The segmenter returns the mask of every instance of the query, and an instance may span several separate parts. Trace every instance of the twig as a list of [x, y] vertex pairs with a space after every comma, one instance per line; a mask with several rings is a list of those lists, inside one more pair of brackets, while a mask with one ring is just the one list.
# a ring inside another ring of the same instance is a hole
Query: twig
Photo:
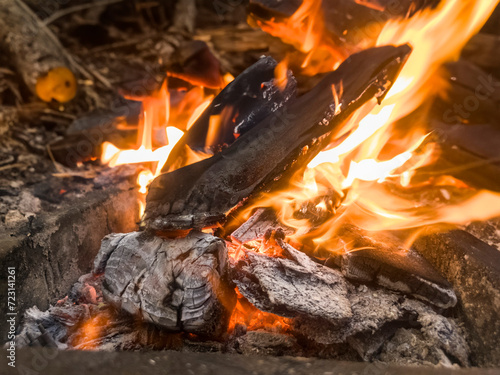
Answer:
[[69, 14], [73, 13], [94, 7], [104, 6], [109, 5], [115, 4], [124, 1], [122, 0], [104, 0], [98, 1], [92, 3], [77, 5], [70, 7], [57, 11], [50, 16], [43, 20], [42, 23], [46, 26], [50, 24], [56, 20]]
[[15, 164], [11, 164], [0, 167], [0, 171], [8, 170], [9, 169], [21, 167], [25, 167], [27, 165], [23, 163], [13, 163]]

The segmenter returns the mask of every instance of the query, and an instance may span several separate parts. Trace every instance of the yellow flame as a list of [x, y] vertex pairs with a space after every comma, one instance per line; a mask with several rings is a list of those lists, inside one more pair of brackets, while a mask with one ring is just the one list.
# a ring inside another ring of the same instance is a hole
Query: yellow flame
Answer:
[[[439, 76], [439, 70], [443, 64], [456, 58], [470, 37], [480, 29], [494, 10], [499, 1], [464, 0], [460, 1], [443, 0], [437, 7], [420, 11], [411, 18], [387, 22], [375, 43], [378, 46], [390, 44], [397, 45], [408, 43], [414, 50], [380, 107], [369, 102], [353, 115], [347, 124], [334, 135], [336, 140], [344, 137], [342, 142], [320, 153], [311, 161], [302, 175], [298, 175], [291, 187], [287, 190], [263, 197], [255, 206], [270, 206], [277, 210], [283, 223], [296, 229], [295, 239], [309, 238], [315, 244], [333, 250], [338, 247], [333, 239], [339, 226], [348, 221], [368, 230], [399, 229], [442, 223], [460, 224], [475, 219], [486, 219], [500, 214], [500, 195], [485, 191], [467, 199], [447, 193], [448, 199], [442, 204], [425, 204], [421, 201], [397, 196], [380, 183], [399, 175], [400, 186], [410, 186], [412, 177], [418, 172], [418, 168], [431, 161], [433, 153], [432, 143], [428, 145], [425, 127], [416, 120], [403, 139], [392, 134], [394, 123], [412, 113], [432, 95], [445, 88]], [[316, 227], [305, 219], [298, 219], [295, 215], [305, 202], [315, 202], [316, 209], [325, 210], [328, 206], [318, 198], [331, 196], [332, 190], [337, 192], [337, 212], [321, 225]], [[337, 104], [341, 104], [342, 96], [337, 87], [332, 87], [332, 99]], [[312, 46], [306, 31], [301, 48], [305, 50]]]

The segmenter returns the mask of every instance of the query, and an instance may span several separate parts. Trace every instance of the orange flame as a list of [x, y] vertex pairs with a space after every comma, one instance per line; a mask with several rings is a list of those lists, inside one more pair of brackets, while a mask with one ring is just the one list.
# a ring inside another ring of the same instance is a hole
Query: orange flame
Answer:
[[[180, 140], [184, 133], [181, 129], [189, 129], [202, 113], [210, 104], [214, 97], [213, 95], [205, 96], [201, 87], [196, 87], [186, 92], [181, 102], [177, 104], [175, 108], [171, 108], [171, 97], [165, 81], [160, 90], [153, 95], [142, 100], [143, 112], [139, 122], [138, 143], [138, 149], [121, 149], [108, 142], [104, 142], [102, 148], [101, 161], [111, 167], [126, 164], [146, 163], [147, 168], [139, 173], [137, 179], [138, 191], [142, 196], [139, 200], [141, 217], [144, 211], [144, 200], [147, 188], [153, 179], [159, 175], [176, 143]], [[166, 145], [157, 148], [153, 147], [153, 134], [159, 135], [158, 139], [166, 139]], [[232, 76], [225, 75], [225, 81], [230, 83]]]
[[311, 75], [331, 70], [338, 66], [347, 56], [335, 43], [329, 33], [325, 26], [321, 2], [317, 0], [303, 0], [301, 4], [293, 14], [289, 18], [277, 20], [277, 19], [266, 20], [258, 19], [253, 16], [250, 17], [249, 22], [255, 24], [266, 32], [283, 40], [285, 43], [293, 45], [296, 49], [306, 55], [300, 66], [304, 68], [303, 73]]
[[230, 332], [234, 331], [235, 327], [239, 325], [245, 326], [247, 330], [252, 331], [261, 329], [265, 329], [267, 331], [284, 333], [291, 330], [290, 328], [291, 324], [291, 319], [282, 317], [271, 313], [267, 313], [260, 310], [247, 301], [239, 291], [237, 287], [235, 290], [237, 295], [237, 302], [230, 318], [228, 330]]
[[[497, 5], [498, 1], [487, 2], [471, 0], [456, 1], [444, 0], [435, 8], [422, 10], [409, 19], [388, 22], [383, 28], [375, 44], [379, 46], [390, 44], [398, 45], [408, 43], [413, 47], [413, 52], [380, 107], [369, 102], [355, 114], [344, 127], [335, 134], [335, 139], [345, 136], [341, 143], [318, 154], [309, 164], [304, 173], [298, 175], [289, 189], [270, 196], [266, 196], [254, 206], [270, 206], [278, 210], [282, 223], [297, 230], [291, 240], [308, 239], [318, 246], [331, 249], [337, 228], [348, 221], [368, 230], [399, 229], [439, 223], [459, 224], [475, 219], [485, 219], [500, 215], [500, 195], [491, 192], [483, 191], [472, 197], [455, 197], [444, 204], [424, 204], [418, 200], [396, 196], [381, 183], [389, 179], [399, 178], [402, 188], [411, 186], [412, 177], [418, 172], [418, 168], [432, 161], [433, 149], [425, 127], [416, 122], [403, 138], [398, 138], [393, 131], [394, 123], [412, 113], [430, 97], [445, 88], [438, 74], [442, 64], [456, 58], [467, 41], [482, 27]], [[320, 202], [315, 205], [317, 210], [325, 210], [327, 205], [319, 197], [332, 197], [332, 191], [336, 192], [334, 205], [337, 215], [331, 215], [320, 225], [311, 223], [306, 219], [296, 216], [306, 202]], [[301, 48], [322, 44], [309, 34], [312, 29], [305, 28]], [[316, 8], [309, 4], [309, 17], [298, 11], [293, 19], [308, 20], [318, 13]], [[332, 99], [338, 103], [342, 95], [340, 88], [332, 87]], [[286, 26], [290, 28], [289, 34], [298, 27]], [[285, 30], [281, 30], [280, 35], [286, 35]]]
[[111, 313], [107, 310], [102, 310], [95, 315], [84, 321], [82, 325], [79, 328], [76, 335], [73, 340], [72, 345], [75, 348], [81, 350], [93, 350], [97, 348], [97, 340], [102, 337], [108, 325], [112, 319]]

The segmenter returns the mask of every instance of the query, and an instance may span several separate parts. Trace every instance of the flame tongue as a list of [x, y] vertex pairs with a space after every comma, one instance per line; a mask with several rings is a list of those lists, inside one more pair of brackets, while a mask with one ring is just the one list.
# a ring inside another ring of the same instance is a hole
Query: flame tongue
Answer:
[[[407, 46], [387, 46], [370, 49], [353, 55], [336, 70], [328, 75], [311, 91], [283, 109], [271, 114], [224, 150], [211, 158], [158, 177], [152, 183], [148, 194], [145, 221], [150, 229], [159, 230], [183, 229], [215, 225], [233, 208], [259, 191], [279, 186], [277, 179], [286, 182], [293, 172], [307, 164], [327, 143], [332, 130], [342, 125], [349, 116], [365, 103], [373, 98], [382, 96], [391, 86], [411, 49]], [[340, 87], [343, 83], [347, 83], [340, 99], [334, 97], [330, 86]], [[263, 134], [268, 138], [263, 141]]]
[[[468, 190], [467, 198], [452, 197], [447, 204], [424, 203], [423, 199], [410, 199], [396, 195], [380, 183], [388, 179], [400, 178], [400, 188], [411, 185], [412, 176], [418, 173], [418, 168], [433, 161], [433, 147], [427, 129], [415, 118], [413, 126], [396, 133], [396, 121], [411, 114], [426, 101], [430, 101], [436, 93], [443, 92], [446, 88], [438, 74], [442, 64], [457, 57], [468, 39], [480, 29], [500, 1], [487, 1], [466, 0], [462, 1], [442, 0], [437, 7], [415, 13], [411, 18], [387, 22], [379, 36], [376, 45], [398, 44], [407, 43], [413, 48], [413, 52], [389, 91], [382, 94], [386, 97], [380, 107], [367, 102], [342, 128], [337, 129], [332, 144], [312, 160], [303, 174], [297, 175], [292, 186], [286, 191], [264, 197], [256, 206], [272, 206], [280, 213], [281, 221], [286, 225], [296, 229], [295, 241], [311, 240], [318, 246], [329, 248], [329, 244], [336, 234], [336, 230], [342, 223], [351, 222], [368, 230], [399, 229], [443, 222], [452, 223], [462, 223], [472, 219], [487, 218], [500, 214], [499, 195], [484, 191], [472, 198], [468, 187], [459, 186], [442, 194], [449, 196], [449, 191]], [[332, 190], [340, 194], [336, 198], [342, 205], [333, 217], [321, 214], [326, 208], [320, 205], [318, 198], [330, 196]], [[342, 87], [334, 86], [332, 90], [336, 103], [344, 106], [345, 90], [351, 84], [344, 81]], [[301, 207], [313, 207], [314, 215], [327, 218], [320, 223], [312, 221], [297, 213]], [[434, 187], [430, 182], [425, 189], [443, 190], [443, 187]], [[486, 208], [488, 200], [492, 205]]]

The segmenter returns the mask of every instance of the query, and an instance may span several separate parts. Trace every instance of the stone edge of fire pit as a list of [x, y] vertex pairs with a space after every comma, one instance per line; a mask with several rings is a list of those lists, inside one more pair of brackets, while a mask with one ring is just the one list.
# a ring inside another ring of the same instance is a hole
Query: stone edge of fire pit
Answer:
[[459, 306], [464, 314], [469, 329], [472, 351], [475, 355], [474, 361], [479, 365], [500, 366], [500, 252], [467, 232], [460, 230], [454, 230], [446, 233], [437, 233], [421, 237], [414, 244], [414, 248], [441, 272], [453, 285], [459, 299]]
[[[28, 373], [60, 375], [92, 373], [93, 375], [116, 374], [124, 375], [135, 374], [164, 374], [175, 375], [194, 374], [207, 375], [211, 374], [226, 375], [260, 374], [265, 375], [279, 374], [310, 375], [320, 375], [341, 373], [346, 374], [379, 374], [394, 375], [398, 374], [419, 375], [430, 374], [451, 375], [455, 374], [486, 375], [498, 374], [498, 369], [481, 369], [477, 368], [457, 369], [439, 367], [411, 366], [406, 367], [381, 363], [346, 362], [331, 360], [322, 360], [310, 358], [268, 357], [213, 353], [192, 353], [168, 351], [154, 352], [100, 352], [78, 351], [58, 351], [54, 349], [43, 348], [31, 349], [18, 350], [16, 358], [16, 367], [5, 373], [17, 373], [21, 368]], [[6, 356], [2, 356], [0, 363], [1, 368], [8, 368]]]
[[[41, 310], [47, 309], [50, 303], [65, 296], [74, 282], [83, 274], [89, 272], [103, 237], [111, 232], [129, 232], [137, 229], [139, 207], [137, 190], [129, 182], [86, 193], [83, 197], [67, 201], [58, 211], [38, 215], [29, 225], [10, 231], [0, 232], [0, 262], [5, 270], [0, 277], [0, 310], [7, 312], [7, 267], [15, 267], [16, 271], [15, 277], [17, 324], [19, 324], [23, 313], [28, 308], [36, 304]], [[6, 337], [7, 325], [0, 325], [0, 337]]]

